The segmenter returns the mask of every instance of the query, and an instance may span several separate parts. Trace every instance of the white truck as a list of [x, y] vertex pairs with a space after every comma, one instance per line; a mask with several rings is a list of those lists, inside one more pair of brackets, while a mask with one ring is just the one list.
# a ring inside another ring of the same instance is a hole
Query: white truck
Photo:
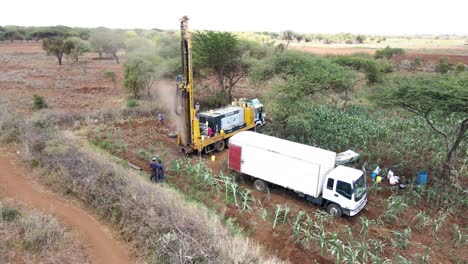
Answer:
[[245, 131], [232, 136], [229, 141], [229, 157], [228, 164], [229, 168], [254, 178], [254, 188], [259, 191], [265, 191], [270, 183], [292, 190], [309, 201], [322, 206], [330, 213], [338, 217], [343, 215], [354, 216], [364, 207], [367, 201], [365, 175], [362, 171], [340, 165], [335, 167], [337, 153], [333, 152], [249, 131]]

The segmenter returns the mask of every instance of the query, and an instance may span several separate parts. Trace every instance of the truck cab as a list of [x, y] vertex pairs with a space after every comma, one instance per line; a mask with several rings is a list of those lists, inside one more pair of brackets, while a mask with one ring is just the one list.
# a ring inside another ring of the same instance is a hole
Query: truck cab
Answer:
[[243, 105], [247, 104], [251, 106], [255, 109], [254, 116], [254, 121], [256, 126], [264, 126], [266, 122], [266, 115], [263, 104], [262, 104], [258, 98], [252, 99], [241, 98], [238, 102], [242, 105]]
[[367, 201], [366, 193], [367, 191], [365, 179], [365, 175], [362, 171], [344, 166], [338, 166], [329, 173], [326, 177], [323, 185], [322, 198], [327, 201], [325, 205], [329, 213], [340, 217], [343, 214], [350, 216], [356, 215], [365, 205]]

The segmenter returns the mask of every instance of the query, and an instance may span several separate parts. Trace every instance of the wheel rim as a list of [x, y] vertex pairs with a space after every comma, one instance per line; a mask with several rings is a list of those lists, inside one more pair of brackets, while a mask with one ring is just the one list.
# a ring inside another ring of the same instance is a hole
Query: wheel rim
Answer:
[[330, 214], [334, 215], [334, 216], [338, 215], [338, 209], [334, 206], [333, 205], [330, 209]]
[[262, 186], [261, 182], [255, 182], [254, 185], [255, 189], [259, 191], [262, 191], [263, 189], [263, 184]]
[[216, 146], [216, 148], [219, 152], [220, 151], [224, 150], [225, 144], [223, 140], [222, 140], [218, 142]]

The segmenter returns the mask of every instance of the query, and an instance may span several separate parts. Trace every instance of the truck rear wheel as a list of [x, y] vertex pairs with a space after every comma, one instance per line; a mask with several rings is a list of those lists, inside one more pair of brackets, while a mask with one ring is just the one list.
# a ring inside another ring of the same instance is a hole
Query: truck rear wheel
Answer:
[[340, 206], [336, 204], [332, 203], [330, 203], [327, 207], [327, 212], [332, 215], [336, 217], [341, 217], [342, 215], [342, 210]]
[[262, 192], [263, 192], [267, 189], [267, 185], [266, 182], [260, 179], [258, 179], [254, 181], [254, 187], [257, 191]]
[[220, 152], [224, 150], [225, 146], [225, 141], [223, 140], [218, 141], [216, 144], [215, 142], [215, 147], [218, 152]]

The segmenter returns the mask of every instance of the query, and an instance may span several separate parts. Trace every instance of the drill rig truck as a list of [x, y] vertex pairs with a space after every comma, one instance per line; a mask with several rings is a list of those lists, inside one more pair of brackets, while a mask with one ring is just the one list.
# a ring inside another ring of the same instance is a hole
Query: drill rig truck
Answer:
[[194, 101], [193, 94], [194, 90], [192, 62], [192, 42], [190, 33], [188, 29], [188, 17], [184, 16], [181, 20], [180, 26], [181, 42], [181, 51], [183, 74], [176, 77], [176, 102], [175, 111], [178, 116], [178, 143], [182, 151], [187, 154], [195, 151], [207, 153], [215, 150], [220, 152], [228, 145], [228, 141], [230, 137], [242, 131], [253, 130], [265, 124], [265, 115], [264, 108], [258, 99], [238, 99], [229, 106], [198, 113], [194, 106]]

